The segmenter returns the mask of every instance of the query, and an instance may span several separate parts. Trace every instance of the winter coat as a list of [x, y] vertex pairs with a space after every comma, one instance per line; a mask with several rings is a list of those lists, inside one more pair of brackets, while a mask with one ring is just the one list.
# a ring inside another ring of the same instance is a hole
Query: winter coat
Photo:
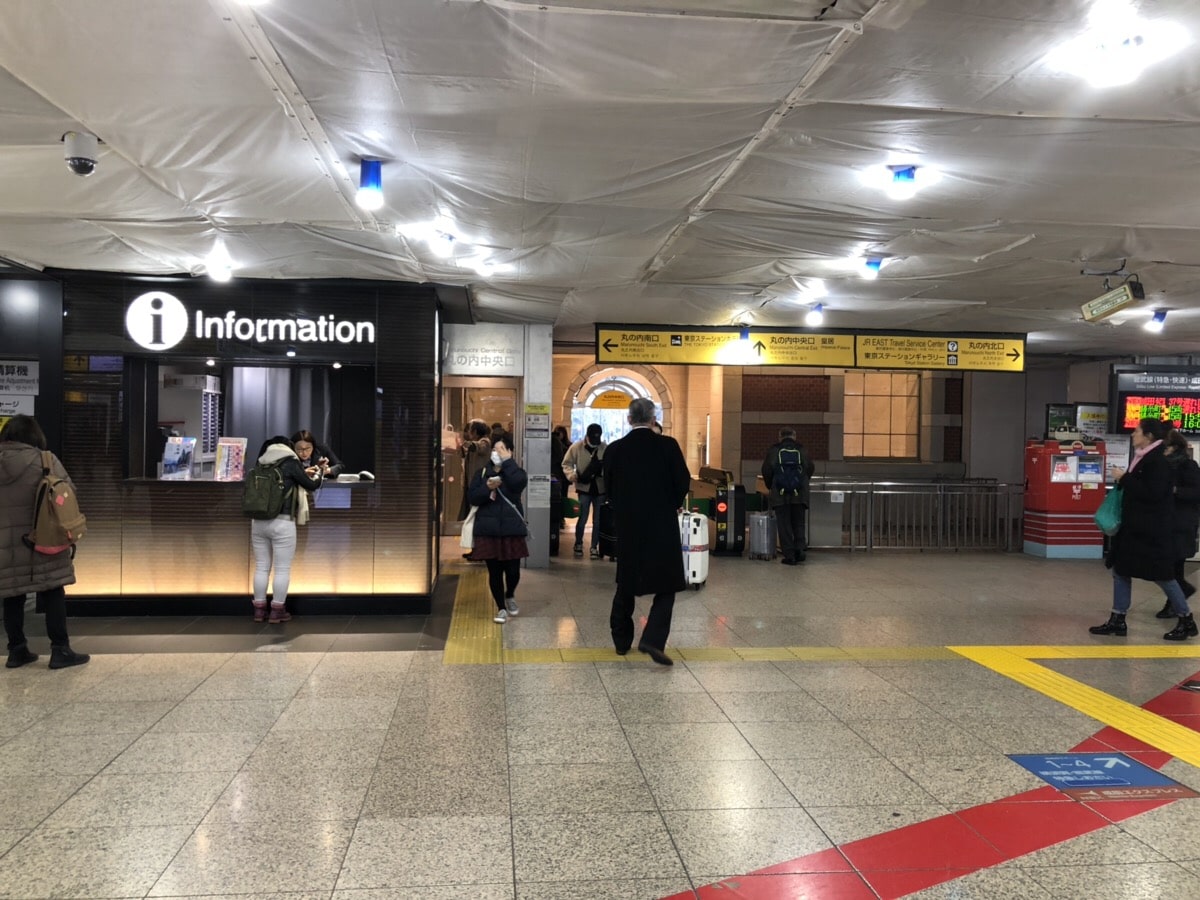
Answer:
[[[76, 583], [71, 551], [52, 555], [39, 554], [26, 546], [21, 539], [31, 530], [37, 486], [42, 476], [41, 451], [30, 445], [11, 441], [0, 443], [0, 598], [41, 591]], [[71, 481], [58, 458], [52, 460], [53, 474]]]
[[[498, 537], [527, 537], [527, 529], [520, 497], [527, 484], [527, 474], [512, 458], [502, 461], [498, 468], [490, 463], [472, 478], [467, 494], [470, 504], [478, 507], [474, 523], [474, 535]], [[486, 485], [487, 480], [497, 474], [502, 478], [501, 486], [494, 491]]]
[[[562, 463], [563, 472], [570, 478], [574, 475], [577, 494], [602, 495], [606, 493], [606, 486], [603, 474], [603, 462], [607, 445], [602, 441], [594, 447], [588, 445], [585, 438], [573, 443], [567, 450]], [[586, 473], [595, 476], [584, 479]], [[593, 460], [597, 465], [592, 468]], [[597, 468], [600, 474], [594, 474]]]
[[1200, 465], [1183, 452], [1177, 451], [1165, 456], [1173, 474], [1174, 494], [1174, 524], [1173, 531], [1175, 560], [1185, 560], [1195, 555], [1198, 548], [1197, 533], [1200, 528]]
[[463, 463], [463, 492], [458, 513], [458, 520], [462, 521], [467, 517], [471, 503], [468, 498], [469, 487], [475, 475], [489, 463], [492, 445], [489, 436], [464, 442], [460, 450]]
[[616, 580], [621, 587], [638, 595], [676, 592], [686, 589], [678, 511], [683, 505], [691, 483], [691, 476], [679, 445], [673, 438], [655, 434], [650, 428], [640, 427], [608, 446], [604, 461], [608, 500], [613, 508], [619, 540]]
[[1173, 479], [1171, 469], [1161, 445], [1149, 451], [1131, 472], [1127, 472], [1118, 483], [1123, 492], [1120, 530], [1111, 539], [1106, 562], [1118, 575], [1154, 581], [1173, 580], [1175, 553], [1173, 530], [1174, 524]]
[[[810, 479], [816, 468], [802, 446], [791, 438], [785, 438], [769, 449], [762, 465], [761, 472], [768, 494], [768, 501], [771, 507], [800, 504], [807, 507], [810, 500]], [[772, 490], [774, 478], [779, 469], [778, 454], [781, 449], [793, 449], [800, 451], [801, 486], [799, 495], [784, 495]]]

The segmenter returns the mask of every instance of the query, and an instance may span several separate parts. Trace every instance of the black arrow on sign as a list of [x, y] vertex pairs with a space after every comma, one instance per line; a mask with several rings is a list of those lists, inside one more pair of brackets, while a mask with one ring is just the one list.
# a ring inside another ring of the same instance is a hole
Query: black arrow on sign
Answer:
[[765, 348], [765, 344], [760, 340], [753, 345], [757, 355], [761, 357], [762, 353]]
[[1015, 363], [1019, 359], [1021, 355], [1017, 349], [1013, 348], [1009, 353], [1005, 355], [1012, 359]]
[[606, 351], [611, 352], [620, 346], [619, 344], [613, 344], [611, 339], [607, 339], [603, 342], [602, 346]]

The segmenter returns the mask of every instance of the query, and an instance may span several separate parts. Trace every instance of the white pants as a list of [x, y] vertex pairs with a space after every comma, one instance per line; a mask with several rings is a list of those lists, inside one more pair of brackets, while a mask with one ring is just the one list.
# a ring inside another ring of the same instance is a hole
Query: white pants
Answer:
[[284, 606], [289, 585], [291, 564], [296, 551], [297, 537], [295, 521], [289, 516], [280, 516], [269, 520], [256, 519], [251, 521], [251, 539], [255, 562], [255, 572], [253, 582], [253, 601], [255, 605], [265, 605], [269, 573], [274, 564], [274, 576], [272, 606]]

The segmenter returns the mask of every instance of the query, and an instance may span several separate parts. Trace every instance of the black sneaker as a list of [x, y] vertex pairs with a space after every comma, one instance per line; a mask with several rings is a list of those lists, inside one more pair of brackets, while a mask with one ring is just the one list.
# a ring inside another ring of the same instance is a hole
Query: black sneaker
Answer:
[[580, 558], [583, 556], [583, 548], [582, 543], [577, 543], [574, 545], [573, 552], [574, 556]]
[[598, 548], [592, 548], [590, 552], [590, 559], [597, 560], [601, 559], [601, 554]]

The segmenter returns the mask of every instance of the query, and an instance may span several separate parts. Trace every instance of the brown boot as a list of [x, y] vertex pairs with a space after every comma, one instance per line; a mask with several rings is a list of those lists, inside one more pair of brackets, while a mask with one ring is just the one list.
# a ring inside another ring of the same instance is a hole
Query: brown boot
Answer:
[[292, 616], [287, 611], [285, 605], [281, 604], [277, 605], [272, 603], [270, 609], [270, 613], [268, 621], [269, 624], [281, 624], [291, 620]]

